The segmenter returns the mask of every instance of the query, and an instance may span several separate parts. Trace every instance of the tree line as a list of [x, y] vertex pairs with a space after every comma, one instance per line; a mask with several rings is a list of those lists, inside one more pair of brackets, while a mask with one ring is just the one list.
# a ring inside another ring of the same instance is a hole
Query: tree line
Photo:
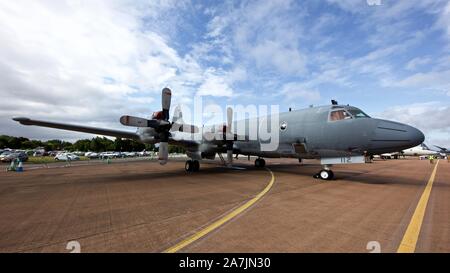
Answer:
[[[78, 140], [73, 143], [56, 139], [45, 141], [35, 140], [31, 140], [27, 138], [2, 135], [0, 137], [0, 149], [6, 148], [27, 150], [41, 147], [48, 151], [58, 151], [62, 150], [73, 151], [85, 151], [83, 152], [91, 151], [95, 152], [116, 151], [132, 151], [136, 152], [145, 150], [150, 151], [157, 151], [154, 144], [144, 144], [135, 140], [116, 138], [114, 141], [105, 137], [95, 137], [91, 139], [84, 139]], [[177, 146], [169, 145], [169, 153], [184, 153], [184, 148]]]

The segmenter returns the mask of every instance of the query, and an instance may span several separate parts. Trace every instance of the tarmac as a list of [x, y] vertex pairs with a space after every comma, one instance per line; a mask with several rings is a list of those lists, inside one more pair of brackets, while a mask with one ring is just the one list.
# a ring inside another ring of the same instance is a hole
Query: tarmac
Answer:
[[[69, 241], [78, 241], [82, 252], [342, 252], [397, 252], [406, 234], [417, 235], [413, 250], [417, 252], [450, 252], [450, 163], [441, 159], [438, 166], [416, 159], [378, 160], [368, 164], [334, 165], [335, 180], [323, 181], [312, 177], [321, 167], [317, 161], [306, 161], [301, 164], [295, 159], [266, 159], [266, 168], [258, 169], [253, 166], [253, 161], [238, 159], [234, 164], [246, 169], [227, 169], [216, 162], [202, 163], [199, 173], [185, 173], [183, 160], [173, 160], [163, 166], [151, 160], [122, 161], [109, 164], [73, 164], [69, 168], [59, 163], [55, 167], [31, 169], [27, 164], [23, 173], [0, 171], [0, 252], [71, 252], [66, 248]], [[426, 197], [424, 214], [417, 213], [419, 201]], [[431, 190], [429, 196], [423, 197], [425, 189]]]

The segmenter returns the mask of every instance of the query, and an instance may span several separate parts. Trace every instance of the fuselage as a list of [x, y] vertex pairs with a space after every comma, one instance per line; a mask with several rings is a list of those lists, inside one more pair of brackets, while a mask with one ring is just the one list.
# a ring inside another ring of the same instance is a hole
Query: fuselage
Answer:
[[[422, 132], [412, 126], [386, 120], [371, 118], [355, 107], [335, 105], [316, 107], [279, 114], [279, 148], [275, 151], [260, 151], [258, 147], [259, 141], [252, 141], [251, 143], [239, 142], [234, 143], [237, 149], [242, 154], [260, 155], [266, 157], [289, 157], [312, 158], [335, 157], [354, 155], [371, 155], [402, 150], [416, 145], [423, 142], [424, 136]], [[333, 112], [346, 112], [345, 117], [341, 115], [333, 119]], [[260, 125], [260, 118], [249, 121]]]
[[[372, 118], [356, 107], [339, 105], [313, 107], [300, 110], [287, 112], [278, 114], [278, 119], [267, 116], [240, 120], [234, 122], [231, 130], [239, 135], [254, 136], [254, 138], [247, 141], [234, 141], [233, 146], [234, 153], [264, 157], [320, 158], [379, 154], [400, 151], [418, 145], [424, 141], [424, 134], [414, 127], [396, 122]], [[225, 146], [205, 140], [200, 140], [198, 146], [187, 148], [188, 155], [196, 156], [194, 154], [211, 155], [225, 151]], [[267, 130], [270, 126], [261, 126], [275, 120], [278, 124], [275, 128], [278, 134], [276, 149], [272, 150], [266, 150], [261, 147], [268, 140], [262, 141], [261, 129]], [[148, 136], [148, 140], [152, 140], [153, 131], [146, 129], [139, 134]], [[205, 127], [203, 133], [211, 129], [212, 127]], [[220, 128], [223, 125], [213, 127]]]

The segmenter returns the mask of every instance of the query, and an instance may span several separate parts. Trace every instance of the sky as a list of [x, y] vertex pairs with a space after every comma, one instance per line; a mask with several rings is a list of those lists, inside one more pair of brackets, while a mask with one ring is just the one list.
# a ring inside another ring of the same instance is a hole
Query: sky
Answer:
[[0, 134], [12, 135], [44, 140], [55, 138], [69, 140], [92, 137], [92, 135], [35, 127], [21, 126], [11, 120], [14, 115], [100, 127], [124, 129], [117, 120], [124, 114], [146, 117], [161, 108], [160, 96], [162, 87], [172, 88], [172, 104], [192, 105], [194, 96], [202, 96], [204, 104], [213, 103], [221, 105], [279, 105], [280, 111], [329, 104], [331, 99], [359, 107], [371, 116], [393, 120], [416, 126], [426, 134], [426, 144], [450, 147], [450, 2], [438, 0], [329, 0], [291, 1], [287, 0], [231, 1], [212, 1], [158, 0], [153, 1], [117, 0], [40, 0], [18, 0], [14, 1], [0, 1]]

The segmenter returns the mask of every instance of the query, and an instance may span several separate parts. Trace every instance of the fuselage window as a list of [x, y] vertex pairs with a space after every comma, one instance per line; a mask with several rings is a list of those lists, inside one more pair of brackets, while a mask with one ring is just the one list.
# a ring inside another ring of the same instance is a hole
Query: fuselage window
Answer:
[[340, 120], [351, 119], [352, 117], [349, 113], [344, 110], [335, 110], [337, 111], [332, 111], [330, 114], [330, 121], [336, 121]]

